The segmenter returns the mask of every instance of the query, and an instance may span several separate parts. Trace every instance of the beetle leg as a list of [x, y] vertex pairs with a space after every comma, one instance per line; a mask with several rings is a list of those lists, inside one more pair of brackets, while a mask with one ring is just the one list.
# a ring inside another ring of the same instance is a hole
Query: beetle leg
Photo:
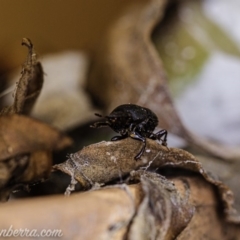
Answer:
[[131, 123], [129, 127], [129, 132], [133, 132], [135, 130], [136, 126], [135, 124]]
[[115, 136], [111, 138], [111, 141], [116, 141], [121, 140], [128, 137], [126, 136], [128, 135], [121, 135], [119, 136]]
[[[156, 133], [152, 133], [152, 136], [151, 134], [150, 139], [155, 140], [157, 140], [162, 141], [162, 145], [165, 146], [167, 146], [167, 138], [168, 132], [165, 130], [160, 130], [160, 131]], [[163, 140], [162, 138], [163, 136]]]
[[103, 122], [96, 122], [89, 126], [92, 128], [98, 128], [102, 127], [109, 126], [110, 123], [107, 121]]
[[131, 138], [138, 140], [143, 142], [144, 144], [140, 151], [134, 158], [136, 160], [138, 160], [142, 155], [145, 150], [146, 146], [146, 138], [141, 136], [137, 133], [136, 132], [132, 132], [130, 135]]
[[101, 114], [97, 113], [94, 114], [94, 115], [99, 117], [103, 117]]

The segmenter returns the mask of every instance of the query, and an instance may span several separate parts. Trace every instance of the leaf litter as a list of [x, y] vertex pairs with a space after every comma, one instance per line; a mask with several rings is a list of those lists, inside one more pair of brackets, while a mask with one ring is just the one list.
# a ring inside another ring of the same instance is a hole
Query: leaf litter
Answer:
[[22, 45], [28, 47], [28, 55], [21, 72], [22, 76], [17, 84], [13, 103], [11, 106], [3, 108], [0, 115], [0, 170], [1, 174], [0, 181], [0, 200], [4, 201], [8, 199], [13, 189], [20, 185], [24, 185], [45, 178], [49, 176], [52, 164], [52, 156], [51, 152], [54, 150], [59, 150], [71, 144], [71, 140], [57, 130], [46, 124], [32, 118], [20, 114], [29, 114], [39, 95], [43, 84], [43, 72], [41, 63], [37, 61], [33, 45], [29, 39], [23, 38]]
[[[67, 238], [97, 239], [187, 239], [207, 236], [211, 239], [231, 239], [239, 234], [240, 215], [235, 209], [232, 191], [203, 168], [201, 163], [192, 155], [184, 150], [172, 148], [168, 149], [154, 141], [148, 140], [146, 153], [138, 162], [133, 159], [142, 143], [129, 139], [116, 142], [102, 142], [90, 145], [76, 153], [70, 154], [66, 162], [53, 166], [53, 171], [59, 170], [71, 176], [71, 182], [65, 193], [69, 196], [77, 184], [82, 190], [91, 190], [85, 192], [74, 194], [67, 198], [60, 196], [13, 202], [5, 206], [1, 205], [1, 217], [5, 219], [1, 224], [1, 228], [6, 227], [12, 224], [19, 227], [44, 228], [46, 223], [53, 228], [61, 228]], [[150, 40], [150, 33], [164, 13], [165, 1], [155, 0], [148, 3], [139, 3], [137, 8], [129, 8], [126, 15], [117, 22], [109, 33], [105, 47], [101, 48], [104, 52], [94, 65], [87, 88], [102, 102], [106, 109], [111, 109], [120, 102], [133, 102], [144, 105], [156, 112], [163, 127], [180, 136], [184, 137], [189, 143], [199, 147], [216, 156], [226, 159], [233, 159], [239, 156], [238, 152], [227, 151], [216, 144], [212, 144], [193, 135], [182, 124], [176, 112], [166, 85], [166, 78], [159, 58]], [[17, 89], [13, 106], [3, 109], [1, 118], [6, 126], [8, 117], [16, 126], [13, 133], [14, 139], [21, 137], [30, 144], [22, 144], [20, 140], [15, 144], [11, 138], [5, 140], [5, 130], [1, 132], [2, 152], [6, 155], [1, 160], [1, 171], [3, 178], [0, 192], [6, 199], [13, 187], [24, 181], [29, 182], [49, 174], [51, 163], [50, 157], [52, 150], [62, 148], [70, 144], [70, 140], [51, 127], [28, 117], [16, 115], [16, 113], [28, 113], [37, 98], [33, 97], [29, 108], [24, 106], [31, 97], [38, 94], [38, 90], [34, 89], [35, 94], [28, 94], [28, 82], [22, 79], [30, 79], [33, 75], [41, 78], [42, 68], [38, 67], [37, 74], [33, 74], [32, 68], [36, 61], [32, 46], [28, 40], [24, 40], [30, 51], [21, 78], [22, 82]], [[28, 140], [26, 133], [30, 125], [34, 133]], [[172, 176], [162, 174], [166, 168], [173, 172]], [[16, 120], [26, 122], [22, 127], [17, 128]], [[41, 172], [36, 170], [40, 163], [44, 162]], [[16, 214], [22, 216], [20, 220], [15, 218]], [[100, 81], [96, 83], [94, 79], [99, 76]], [[127, 15], [131, 21], [124, 21]], [[103, 93], [101, 86], [107, 86]], [[26, 214], [29, 207], [32, 211]], [[89, 222], [93, 230], [89, 230]], [[214, 228], [216, 233], [211, 233]]]

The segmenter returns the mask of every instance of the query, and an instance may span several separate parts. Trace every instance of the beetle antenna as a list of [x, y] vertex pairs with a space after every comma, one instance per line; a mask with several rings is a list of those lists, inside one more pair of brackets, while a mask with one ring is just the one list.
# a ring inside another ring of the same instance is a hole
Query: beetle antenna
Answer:
[[101, 114], [97, 113], [95, 113], [95, 116], [102, 117], [103, 117]]

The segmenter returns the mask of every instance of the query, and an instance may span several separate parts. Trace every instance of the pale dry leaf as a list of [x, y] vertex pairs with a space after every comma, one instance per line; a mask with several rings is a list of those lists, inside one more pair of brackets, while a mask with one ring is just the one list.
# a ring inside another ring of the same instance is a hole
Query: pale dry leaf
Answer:
[[39, 232], [43, 229], [57, 229], [61, 230], [62, 235], [61, 239], [82, 239], [86, 240], [99, 239], [124, 239], [124, 236], [127, 232], [129, 224], [141, 199], [142, 193], [140, 184], [127, 187], [119, 187], [119, 186], [72, 195], [71, 197], [55, 196], [50, 197], [21, 200], [7, 203], [9, 204], [0, 205], [1, 216], [0, 214], [0, 229], [8, 229], [12, 225], [16, 229], [37, 229]]
[[136, 180], [136, 177], [141, 179], [141, 183], [126, 186], [125, 184], [112, 186], [98, 190], [75, 194], [70, 197], [56, 196], [15, 201], [0, 206], [0, 229], [7, 229], [12, 225], [14, 229], [36, 229], [40, 232], [43, 229], [51, 229], [59, 230], [62, 235], [62, 239], [127, 239], [136, 240], [153, 238], [158, 240], [179, 239], [212, 239], [225, 240], [238, 239], [239, 227], [227, 224], [218, 218], [216, 202], [216, 196], [210, 184], [203, 180], [200, 176], [173, 178], [170, 181], [156, 174], [148, 172], [143, 173], [135, 172], [132, 180]]

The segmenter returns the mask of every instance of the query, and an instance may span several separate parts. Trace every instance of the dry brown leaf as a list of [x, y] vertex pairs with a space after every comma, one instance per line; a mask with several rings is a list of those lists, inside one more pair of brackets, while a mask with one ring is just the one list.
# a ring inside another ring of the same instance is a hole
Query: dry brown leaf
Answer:
[[218, 196], [215, 194], [214, 187], [210, 184], [205, 181], [199, 176], [180, 176], [177, 178], [171, 178], [171, 181], [173, 181], [177, 189], [185, 189], [185, 194], [189, 194], [188, 203], [195, 207], [195, 211], [193, 216], [191, 220], [188, 224], [186, 228], [182, 231], [176, 239], [181, 240], [191, 239], [218, 240], [225, 240], [240, 239], [240, 229], [239, 224], [233, 224], [226, 222], [222, 215], [222, 206], [217, 199]]
[[[173, 236], [177, 236], [186, 226], [191, 219], [194, 211], [192, 207], [185, 203], [186, 200], [183, 192], [183, 199], [179, 196], [173, 184], [165, 179], [155, 175], [149, 174], [141, 177], [141, 184], [129, 186], [124, 185], [117, 185], [107, 188], [82, 194], [77, 194], [68, 198], [57, 197], [32, 201], [25, 201], [12, 203], [8, 204], [7, 209], [0, 206], [0, 210], [3, 210], [0, 219], [5, 218], [4, 223], [0, 221], [0, 228], [5, 229], [11, 223], [16, 228], [27, 228], [31, 229], [35, 228], [39, 229], [46, 228], [45, 223], [50, 228], [61, 229], [63, 234], [64, 239], [71, 239], [74, 237], [78, 239], [139, 239], [172, 239]], [[30, 213], [23, 216], [20, 221], [12, 216], [21, 214], [22, 211], [28, 211], [29, 208], [34, 215]], [[49, 218], [49, 214], [54, 217], [57, 213], [58, 217], [54, 222]], [[10, 204], [12, 211], [8, 214], [8, 207]], [[177, 211], [180, 206], [182, 211]], [[42, 208], [42, 204], [47, 207]], [[48, 215], [48, 219], [44, 218]], [[37, 213], [38, 218], [35, 217]]]
[[141, 142], [128, 138], [123, 140], [115, 142], [103, 142], [87, 146], [75, 154], [70, 154], [69, 158], [66, 162], [54, 166], [53, 170], [60, 170], [71, 176], [71, 182], [66, 192], [67, 195], [73, 190], [77, 182], [79, 182], [82, 189], [88, 189], [95, 186], [105, 184], [114, 180], [122, 180], [129, 175], [132, 170], [142, 169], [145, 170], [154, 170], [168, 166], [174, 168], [179, 168], [202, 175], [202, 177], [216, 188], [223, 206], [223, 211], [227, 221], [236, 223], [240, 223], [240, 216], [232, 205], [233, 205], [233, 194], [230, 189], [221, 182], [215, 179], [203, 169], [202, 164], [192, 155], [184, 150], [171, 148], [169, 149], [159, 144], [155, 141], [148, 139], [147, 144], [146, 151], [139, 161], [133, 160], [136, 154], [142, 146]]
[[[14, 158], [10, 158], [5, 161], [1, 161], [0, 166], [1, 175], [0, 182], [0, 193], [2, 193], [4, 188], [5, 188], [11, 180], [11, 182], [14, 181], [15, 183], [15, 179], [19, 177], [19, 173], [20, 171], [21, 175], [20, 173], [21, 176], [22, 174], [27, 167], [29, 159], [29, 156], [18, 156]], [[15, 174], [16, 173], [18, 174]]]
[[8, 197], [13, 188], [20, 184], [33, 182], [48, 176], [52, 165], [52, 156], [51, 151], [55, 150], [59, 150], [71, 144], [71, 140], [55, 129], [45, 124], [33, 119], [20, 115], [10, 114], [12, 115], [1, 116], [0, 119], [0, 190], [0, 200], [5, 201]]
[[71, 140], [62, 133], [46, 124], [34, 119], [20, 115], [13, 115], [0, 116], [0, 161], [22, 154], [42, 150], [59, 150], [71, 144]]
[[38, 62], [36, 58], [36, 54], [32, 43], [31, 43], [30, 39], [24, 38], [23, 37], [22, 44], [28, 48], [28, 55], [22, 69], [22, 75], [17, 85], [13, 105], [9, 107], [5, 107], [0, 114], [2, 115], [10, 113], [21, 113], [26, 114], [30, 113], [41, 91], [43, 83], [43, 70], [40, 62]]
[[[227, 223], [224, 219], [219, 218], [217, 210], [219, 206], [213, 185], [204, 180], [200, 175], [190, 176], [183, 176], [173, 177], [169, 180], [157, 174], [142, 170], [132, 172], [130, 182], [140, 181], [140, 183], [127, 186], [126, 184], [108, 186], [102, 189], [74, 194], [69, 197], [58, 196], [16, 201], [0, 206], [1, 215], [0, 218], [0, 229], [8, 229], [12, 224], [15, 230], [21, 228], [36, 229], [40, 232], [43, 229], [57, 229], [61, 230], [63, 239], [128, 239], [132, 240], [151, 239], [165, 240], [176, 239], [208, 239], [225, 240], [238, 239], [236, 235], [240, 233], [238, 225]], [[22, 217], [16, 219], [16, 215]]]
[[0, 170], [2, 174], [0, 180], [0, 201], [4, 201], [8, 200], [11, 192], [17, 187], [24, 187], [28, 190], [27, 184], [39, 181], [49, 176], [52, 164], [52, 153], [45, 150], [42, 151], [37, 151], [30, 154], [26, 154], [1, 161], [0, 166]]
[[161, 127], [178, 136], [185, 139], [189, 144], [201, 149], [210, 154], [223, 159], [240, 160], [240, 149], [238, 148], [224, 146], [196, 136], [186, 129], [178, 115], [172, 101], [167, 84], [167, 79], [159, 56], [155, 48], [151, 39], [152, 32], [157, 23], [162, 19], [167, 1], [163, 0], [154, 0], [150, 1], [139, 1], [124, 11], [120, 18], [113, 24], [105, 38], [103, 40], [101, 46], [98, 46], [98, 51], [92, 65], [87, 88], [98, 103], [103, 105], [108, 112], [112, 111], [115, 107], [124, 103], [135, 103], [149, 108], [157, 114]]
[[220, 161], [217, 159], [208, 157], [198, 156], [197, 157], [201, 162], [204, 168], [218, 176], [220, 180], [229, 186], [233, 192], [234, 193], [236, 209], [240, 212], [240, 193], [239, 189], [240, 177], [240, 163], [239, 161], [233, 162], [230, 164], [228, 163], [230, 162]]
[[20, 175], [20, 179], [18, 182], [24, 183], [28, 183], [32, 182], [37, 181], [40, 179], [45, 178], [49, 176], [50, 170], [52, 166], [52, 153], [49, 151], [44, 150], [40, 151], [36, 151], [30, 154], [29, 159], [28, 165], [21, 176]]
[[[182, 175], [174, 176], [168, 180], [161, 177], [157, 174], [142, 171], [138, 171], [133, 174], [138, 175], [141, 179], [142, 184], [145, 191], [145, 196], [139, 207], [130, 227], [128, 237], [135, 240], [144, 239], [201, 239], [211, 239], [221, 240], [232, 239], [240, 237], [240, 230], [239, 225], [231, 224], [226, 223], [224, 219], [220, 217], [222, 215], [215, 209], [219, 209], [219, 205], [212, 185], [203, 180], [200, 176], [186, 176]], [[164, 221], [158, 221], [165, 215]], [[146, 198], [150, 198], [147, 205], [146, 202]], [[147, 185], [144, 179], [147, 179]], [[154, 228], [154, 223], [156, 224]]]
[[129, 228], [128, 239], [134, 240], [155, 239], [162, 239], [167, 240], [174, 239], [187, 225], [191, 219], [194, 213], [194, 206], [189, 204], [188, 201], [189, 196], [181, 191], [179, 192], [174, 183], [161, 176], [158, 174], [151, 173], [149, 172], [139, 171], [133, 173], [132, 177], [136, 178], [140, 178], [141, 183], [144, 194], [144, 198], [141, 203], [137, 210], [135, 215]]
[[48, 176], [52, 165], [52, 160], [51, 151], [61, 149], [71, 144], [71, 140], [62, 134], [57, 130], [39, 121], [26, 117], [13, 114], [18, 113], [29, 114], [41, 90], [43, 83], [43, 70], [40, 62], [37, 62], [35, 50], [30, 40], [24, 37], [22, 44], [28, 48], [28, 55], [24, 65], [23, 63], [22, 75], [18, 82], [13, 105], [5, 108], [1, 111], [0, 122], [0, 171], [1, 175], [0, 180], [0, 200], [4, 201], [8, 198], [11, 191], [17, 186], [21, 184], [33, 182]]

